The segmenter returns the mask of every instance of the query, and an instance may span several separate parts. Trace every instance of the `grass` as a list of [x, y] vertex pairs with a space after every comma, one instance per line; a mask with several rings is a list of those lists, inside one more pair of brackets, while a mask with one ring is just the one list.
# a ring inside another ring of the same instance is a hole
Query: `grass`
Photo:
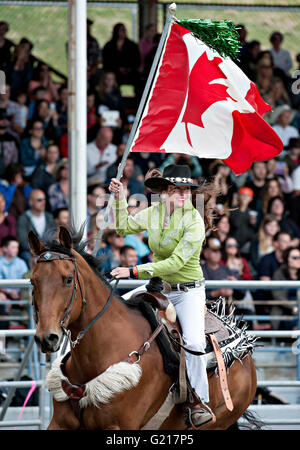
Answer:
[[[25, 36], [34, 43], [33, 53], [67, 75], [67, 62], [66, 43], [68, 39], [68, 11], [66, 6], [52, 6], [0, 5], [0, 17], [9, 23], [10, 30], [7, 36], [17, 43], [21, 37]], [[299, 51], [300, 12], [254, 11], [240, 11], [233, 8], [224, 10], [208, 10], [201, 6], [201, 0], [198, 7], [191, 9], [186, 9], [182, 5], [177, 6], [177, 18], [209, 18], [217, 20], [228, 19], [236, 23], [244, 23], [248, 30], [247, 40], [259, 39], [263, 49], [270, 48], [269, 36], [272, 31], [279, 29], [285, 34], [284, 47], [290, 50], [294, 58]], [[132, 13], [130, 8], [96, 7], [88, 7], [88, 17], [94, 20], [92, 32], [102, 47], [110, 39], [113, 26], [118, 22], [122, 22], [126, 25], [129, 37], [132, 37]], [[248, 4], [274, 4], [295, 5], [299, 4], [299, 0], [244, 0]], [[242, 0], [212, 0], [212, 3], [242, 3]], [[162, 9], [159, 9], [158, 18], [158, 25], [160, 32], [163, 25]]]

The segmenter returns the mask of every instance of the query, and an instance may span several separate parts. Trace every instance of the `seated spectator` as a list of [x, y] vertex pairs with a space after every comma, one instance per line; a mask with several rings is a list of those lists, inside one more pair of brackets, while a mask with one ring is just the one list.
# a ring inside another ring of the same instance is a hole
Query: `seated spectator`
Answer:
[[[2, 251], [2, 256], [0, 256], [0, 279], [18, 279], [22, 278], [24, 274], [28, 269], [27, 265], [24, 260], [18, 257], [19, 249], [19, 244], [18, 239], [14, 236], [8, 236], [3, 239], [1, 243]], [[5, 288], [0, 290], [7, 299], [16, 300], [20, 300], [20, 290], [15, 288]]]
[[12, 163], [7, 166], [6, 171], [6, 179], [1, 181], [3, 182], [0, 185], [0, 191], [4, 196], [6, 203], [6, 211], [10, 212], [18, 220], [19, 215], [23, 214], [28, 207], [28, 201], [31, 190], [32, 192], [32, 187], [24, 179], [24, 170], [22, 165], [16, 163]]
[[[119, 165], [122, 159], [126, 146], [127, 145], [120, 143], [117, 147], [117, 157], [116, 161], [107, 168], [106, 177], [106, 184], [109, 184], [111, 179], [116, 177], [118, 170]], [[143, 182], [144, 178], [143, 172], [138, 164], [134, 164], [134, 170], [133, 177], [138, 180], [138, 181]], [[134, 155], [132, 155], [133, 157], [134, 159]]]
[[[203, 275], [206, 280], [236, 280], [240, 278], [239, 275], [231, 270], [225, 265], [221, 264], [222, 253], [221, 252], [221, 243], [217, 238], [209, 237], [207, 240], [203, 250], [205, 259], [205, 263], [200, 264], [202, 265]], [[245, 294], [240, 291], [227, 288], [222, 288], [220, 289], [206, 290], [207, 299], [216, 299], [220, 296], [231, 297], [239, 300], [243, 298]]]
[[270, 92], [274, 82], [274, 78], [275, 74], [274, 73], [273, 62], [271, 54], [265, 53], [261, 55], [257, 62], [256, 67], [257, 76], [256, 79], [256, 84], [262, 97], [265, 101]]
[[43, 122], [36, 120], [30, 124], [29, 133], [30, 137], [25, 138], [21, 140], [20, 147], [20, 159], [25, 171], [25, 176], [30, 177], [40, 162], [45, 158], [46, 150], [48, 143], [44, 135], [44, 131]]
[[87, 64], [90, 69], [97, 69], [98, 66], [101, 61], [101, 49], [98, 40], [94, 37], [92, 36], [91, 32], [91, 28], [94, 22], [89, 18], [87, 18], [86, 29], [87, 27]]
[[[144, 241], [145, 234], [146, 233], [142, 232], [135, 235], [128, 235], [124, 237], [124, 244], [128, 246], [133, 247], [137, 253], [138, 260], [138, 264], [146, 263], [149, 262], [148, 259], [148, 255], [150, 254], [150, 250], [148, 246]], [[130, 212], [130, 207], [128, 207], [128, 212], [130, 215], [129, 210]], [[133, 202], [129, 201], [129, 204]]]
[[114, 163], [117, 158], [116, 146], [112, 143], [113, 137], [113, 133], [111, 127], [101, 127], [98, 132], [95, 140], [87, 145], [87, 172], [89, 180], [96, 177], [101, 179], [104, 184], [106, 177], [106, 172], [109, 166]]
[[30, 59], [30, 49], [27, 43], [23, 42], [18, 44], [15, 48], [13, 53], [12, 60], [7, 66], [7, 80], [11, 87], [12, 96], [13, 94], [14, 96], [16, 92], [22, 90], [23, 92], [27, 92], [28, 86], [31, 79], [32, 79], [33, 69], [32, 63]]
[[62, 159], [56, 166], [53, 170], [52, 174], [56, 182], [48, 187], [48, 196], [51, 209], [52, 212], [58, 208], [64, 207], [68, 208], [69, 202], [69, 168], [67, 159]]
[[163, 171], [165, 167], [171, 164], [177, 164], [175, 165], [181, 164], [190, 166], [192, 178], [195, 178], [202, 177], [203, 173], [203, 171], [199, 161], [199, 158], [194, 156], [190, 156], [185, 154], [181, 154], [175, 153], [176, 154], [171, 154], [165, 158], [164, 162], [162, 164], [158, 169], [162, 172]]
[[55, 108], [50, 108], [50, 103], [46, 100], [40, 100], [35, 103], [35, 108], [32, 120], [38, 120], [43, 123], [44, 129], [45, 138], [49, 141], [51, 140], [56, 142], [60, 136], [62, 131], [58, 124], [58, 120], [59, 116]]
[[46, 209], [51, 211], [48, 195], [48, 190], [51, 185], [55, 183], [55, 179], [53, 175], [54, 171], [57, 166], [59, 159], [59, 149], [57, 145], [53, 143], [49, 143], [49, 144], [46, 148], [45, 159], [41, 160], [33, 173], [31, 177], [31, 186], [34, 188], [39, 189], [45, 192], [46, 196]]
[[144, 189], [144, 184], [136, 179], [134, 176], [134, 161], [133, 156], [129, 155], [126, 161], [125, 166], [123, 172], [122, 182], [123, 186], [127, 187], [127, 195], [130, 196], [137, 194], [144, 194], [145, 190]]
[[112, 39], [104, 45], [103, 52], [103, 69], [106, 71], [113, 71], [116, 75], [118, 84], [121, 85], [128, 84], [132, 85], [137, 89], [139, 81], [138, 69], [140, 65], [140, 56], [137, 44], [127, 38], [126, 26], [122, 23], [119, 23], [114, 26], [113, 31]]
[[[258, 268], [258, 272], [257, 276], [259, 280], [264, 281], [268, 281], [272, 280], [274, 273], [283, 262], [283, 252], [291, 246], [291, 238], [286, 232], [280, 231], [273, 238], [274, 251], [262, 257], [259, 261]], [[272, 294], [270, 290], [258, 290], [255, 294], [255, 299], [258, 301], [267, 301], [272, 298]], [[271, 310], [270, 306], [265, 304], [261, 305], [257, 304], [256, 307], [256, 314], [265, 314], [269, 315]]]
[[[0, 279], [20, 279], [28, 269], [27, 265], [22, 259], [17, 256], [19, 251], [19, 243], [15, 236], [8, 236], [3, 239], [1, 244], [2, 248], [2, 256], [0, 256]], [[3, 300], [20, 300], [20, 289], [12, 288], [4, 288], [0, 290], [0, 298], [3, 302]], [[4, 305], [0, 305], [0, 316], [8, 316], [11, 309], [11, 305], [9, 302]], [[0, 329], [9, 329], [9, 320], [0, 320]], [[2, 351], [0, 344], [0, 355]]]
[[297, 224], [291, 219], [287, 215], [285, 208], [285, 204], [282, 198], [279, 196], [271, 198], [268, 204], [267, 213], [275, 216], [278, 223], [281, 231], [287, 232], [290, 236], [292, 240], [291, 242], [291, 246], [295, 247], [299, 246], [300, 242], [300, 230]]
[[268, 204], [270, 199], [274, 197], [281, 196], [284, 200], [284, 196], [282, 192], [280, 183], [277, 178], [272, 178], [267, 180], [265, 185], [263, 189], [258, 203], [259, 207], [259, 209], [262, 214], [263, 215], [267, 213]]
[[[242, 280], [254, 280], [248, 263], [246, 258], [242, 257], [239, 251], [239, 246], [237, 240], [234, 238], [229, 236], [225, 242], [223, 254], [224, 258], [220, 261], [237, 275], [236, 276]], [[238, 312], [245, 314], [251, 314], [255, 313], [255, 307], [253, 303], [253, 298], [250, 290], [245, 290], [243, 299], [239, 301], [238, 306]]]
[[284, 84], [282, 79], [278, 77], [274, 77], [273, 82], [268, 93], [266, 94], [265, 99], [271, 107], [273, 111], [277, 107], [283, 105], [287, 105], [291, 106], [291, 101]]
[[103, 231], [102, 241], [105, 246], [99, 249], [97, 253], [97, 257], [104, 256], [106, 257], [105, 261], [100, 265], [99, 269], [109, 278], [111, 270], [119, 266], [121, 262], [121, 250], [124, 246], [124, 237], [117, 234], [116, 230], [112, 229], [107, 229]]
[[[101, 181], [96, 179], [92, 179], [89, 183], [87, 189], [87, 232], [89, 236], [91, 231], [90, 226], [90, 222], [91, 218], [94, 214], [98, 214], [99, 212], [104, 214], [105, 210], [106, 198], [106, 193], [107, 193], [105, 185]], [[110, 216], [113, 222], [113, 212]]]
[[278, 267], [283, 263], [283, 252], [291, 246], [291, 238], [289, 234], [283, 231], [280, 231], [274, 236], [273, 241], [274, 251], [265, 255], [260, 259], [258, 267], [258, 279], [264, 281], [270, 281]]
[[1, 148], [0, 157], [0, 177], [2, 178], [5, 174], [6, 169], [9, 164], [18, 162], [18, 142], [16, 138], [9, 132], [10, 122], [10, 118], [7, 114], [6, 109], [0, 109], [0, 150]]
[[[10, 97], [11, 91], [10, 86], [6, 83], [5, 89], [5, 93], [0, 95], [0, 109], [6, 110], [6, 114], [9, 120], [8, 132], [14, 136], [19, 142], [19, 137], [23, 131], [25, 125], [22, 129], [19, 125], [19, 118], [21, 113], [20, 110], [21, 108], [17, 102], [13, 101]], [[25, 97], [26, 100], [26, 94]]]
[[48, 102], [54, 102], [58, 100], [58, 95], [57, 88], [55, 84], [52, 79], [51, 73], [49, 67], [43, 63], [39, 63], [33, 74], [33, 76], [29, 84], [28, 90], [28, 94], [31, 100], [32, 98], [32, 93], [36, 88], [41, 86], [45, 89], [46, 93], [45, 98]]
[[251, 177], [250, 181], [246, 182], [245, 186], [250, 188], [253, 192], [253, 199], [249, 204], [249, 208], [254, 209], [252, 210], [258, 211], [259, 207], [258, 201], [260, 197], [266, 182], [267, 172], [266, 163], [261, 161], [253, 163], [251, 170]]
[[97, 108], [97, 112], [100, 116], [105, 107], [110, 110], [114, 110], [119, 111], [120, 115], [120, 119], [124, 122], [125, 118], [125, 107], [124, 100], [121, 95], [117, 81], [116, 76], [114, 72], [104, 72], [101, 78], [97, 91], [96, 104]]
[[139, 72], [143, 74], [144, 68], [144, 63], [145, 59], [152, 49], [153, 49], [154, 45], [154, 39], [156, 32], [156, 26], [153, 24], [148, 24], [145, 29], [145, 31], [144, 36], [140, 39], [139, 44], [139, 48], [141, 60], [141, 63], [139, 68]]
[[40, 86], [35, 89], [34, 90], [32, 93], [32, 99], [29, 103], [28, 108], [28, 115], [27, 119], [30, 120], [32, 120], [35, 110], [37, 102], [38, 102], [41, 100], [46, 100], [46, 91], [44, 87]]
[[300, 224], [300, 166], [299, 166], [292, 172], [293, 190], [292, 195], [289, 197], [288, 202], [288, 208], [290, 217], [296, 224]]
[[224, 258], [219, 263], [226, 265], [231, 271], [236, 272], [242, 280], [254, 280], [248, 263], [246, 258], [242, 257], [239, 251], [239, 246], [237, 240], [230, 236], [226, 238], [224, 248]]
[[276, 31], [271, 34], [270, 39], [271, 45], [272, 43], [272, 48], [269, 50], [273, 58], [274, 66], [284, 71], [285, 75], [289, 77], [289, 72], [293, 65], [293, 62], [289, 51], [282, 48], [281, 47], [284, 37], [279, 31]]
[[299, 166], [300, 162], [300, 139], [295, 138], [291, 138], [289, 142], [288, 149], [288, 153], [283, 157], [283, 161], [287, 162], [289, 173], [290, 176], [294, 170]]
[[[125, 267], [136, 266], [138, 263], [138, 256], [136, 250], [132, 247], [128, 245], [124, 245], [124, 246], [121, 250], [120, 254], [121, 258], [121, 262], [120, 267]], [[130, 288], [120, 288], [118, 289], [118, 293], [121, 297], [122, 296], [131, 290]]]
[[267, 166], [269, 170], [268, 171], [268, 178], [277, 178], [280, 184], [282, 193], [285, 194], [290, 194], [293, 190], [293, 183], [291, 178], [289, 174], [289, 170], [286, 162], [284, 161], [277, 160], [273, 159], [268, 161]]
[[0, 21], [0, 70], [1, 70], [5, 71], [7, 67], [11, 60], [12, 55], [11, 54], [13, 47], [13, 42], [6, 38], [5, 36], [9, 30], [9, 26], [7, 22], [3, 21]]
[[6, 207], [5, 199], [2, 193], [0, 193], [0, 242], [2, 242], [2, 240], [8, 236], [12, 236], [16, 238], [17, 236], [17, 231], [16, 218], [11, 214], [5, 211], [5, 205]]
[[245, 25], [243, 24], [236, 24], [235, 27], [237, 31], [239, 36], [238, 39], [239, 39], [241, 48], [240, 49], [240, 55], [243, 55], [247, 50], [249, 45], [247, 40], [246, 39], [248, 32], [248, 31]]
[[250, 245], [250, 256], [251, 266], [255, 274], [257, 273], [258, 267], [259, 262], [263, 256], [273, 252], [274, 250], [274, 243], [273, 241], [274, 237], [280, 229], [275, 215], [268, 214], [264, 216], [264, 217], [259, 227], [257, 237], [253, 238]]
[[272, 118], [273, 128], [279, 136], [283, 143], [284, 147], [287, 147], [291, 138], [299, 138], [299, 132], [295, 127], [291, 126], [292, 116], [292, 108], [288, 105], [279, 106], [274, 110]]
[[18, 236], [20, 243], [21, 258], [25, 260], [28, 265], [30, 264], [30, 251], [28, 241], [28, 234], [30, 230], [34, 231], [40, 239], [44, 238], [45, 233], [49, 230], [55, 229], [55, 223], [53, 219], [52, 214], [45, 211], [46, 197], [43, 191], [35, 189], [30, 192], [29, 203], [30, 209], [28, 210], [18, 218], [17, 224]]
[[235, 185], [232, 181], [230, 175], [230, 168], [221, 160], [214, 160], [209, 166], [209, 176], [214, 176], [214, 183], [216, 187], [217, 191], [222, 193], [217, 197], [216, 202], [218, 204], [222, 204], [227, 207], [232, 206], [234, 202], [234, 198], [236, 195], [236, 190], [237, 190]]
[[22, 91], [17, 91], [15, 95], [17, 105], [18, 105], [14, 118], [14, 127], [18, 134], [21, 135], [24, 131], [26, 127], [28, 116], [27, 97], [26, 93]]
[[247, 50], [241, 55], [240, 60], [241, 61], [237, 63], [250, 80], [254, 81], [255, 83], [256, 77], [256, 67], [258, 55], [260, 51], [260, 42], [256, 40], [254, 40], [248, 43]]
[[[300, 249], [291, 247], [284, 251], [283, 256], [283, 262], [275, 272], [272, 278], [274, 280], [292, 280], [296, 281], [300, 280]], [[277, 301], [298, 300], [297, 289], [275, 290], [272, 290], [272, 298]], [[279, 316], [284, 315], [297, 315], [297, 306], [283, 305], [285, 306], [276, 305], [271, 308], [271, 315], [275, 315]], [[282, 329], [286, 330], [297, 329], [297, 321], [296, 317], [294, 321], [273, 321], [272, 329]]]
[[225, 214], [221, 214], [220, 216], [216, 218], [215, 223], [215, 229], [211, 232], [211, 236], [217, 238], [221, 242], [222, 246], [230, 234], [230, 224], [228, 216]]
[[142, 82], [145, 84], [149, 75], [155, 56], [161, 37], [161, 33], [156, 33], [153, 38], [153, 47], [145, 57], [144, 60], [144, 68], [142, 76]]
[[256, 224], [256, 217], [251, 215], [250, 214], [249, 204], [252, 200], [254, 195], [253, 191], [249, 188], [245, 187], [241, 187], [238, 192], [238, 199], [239, 209], [233, 210], [230, 215], [230, 219], [231, 235], [236, 238], [239, 244], [242, 253], [248, 253], [249, 249], [245, 247], [249, 246], [251, 240], [255, 236]]
[[58, 100], [56, 103], [56, 109], [58, 116], [58, 125], [60, 128], [62, 134], [68, 131], [68, 91], [67, 86], [63, 85], [58, 89]]
[[58, 229], [61, 226], [66, 226], [70, 225], [70, 216], [68, 208], [62, 207], [53, 211], [53, 218], [55, 223]]
[[97, 111], [95, 103], [95, 95], [94, 91], [88, 91], [87, 94], [87, 129], [93, 129], [99, 122], [99, 118], [97, 114]]

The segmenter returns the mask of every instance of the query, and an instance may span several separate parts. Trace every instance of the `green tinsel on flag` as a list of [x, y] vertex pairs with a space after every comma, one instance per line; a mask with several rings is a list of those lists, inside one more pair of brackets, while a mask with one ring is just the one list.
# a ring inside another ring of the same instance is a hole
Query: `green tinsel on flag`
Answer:
[[199, 39], [209, 47], [219, 53], [223, 57], [228, 57], [232, 59], [236, 58], [238, 52], [241, 47], [239, 40], [239, 35], [232, 22], [224, 20], [225, 21], [215, 21], [207, 19], [182, 19], [184, 20], [175, 19], [175, 23], [176, 23], [189, 30], [195, 37]]

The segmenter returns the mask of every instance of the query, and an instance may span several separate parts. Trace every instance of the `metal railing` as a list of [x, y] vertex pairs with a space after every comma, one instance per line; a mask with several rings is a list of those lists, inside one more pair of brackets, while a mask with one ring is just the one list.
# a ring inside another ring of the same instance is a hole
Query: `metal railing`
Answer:
[[[46, 355], [36, 349], [36, 360], [38, 359], [39, 371], [36, 381], [36, 385], [39, 390], [39, 419], [16, 421], [5, 421], [4, 418], [13, 397], [17, 388], [23, 388], [32, 386], [30, 381], [20, 381], [21, 376], [31, 353], [36, 345], [35, 344], [33, 338], [35, 330], [33, 325], [32, 329], [12, 330], [0, 330], [0, 337], [28, 337], [29, 341], [16, 375], [14, 381], [0, 381], [0, 387], [8, 389], [8, 395], [2, 407], [0, 415], [0, 428], [19, 426], [38, 426], [41, 430], [46, 428], [45, 412], [46, 396], [49, 395], [45, 389], [46, 361]], [[206, 287], [209, 289], [217, 289], [221, 288], [244, 289], [256, 290], [261, 289], [287, 289], [291, 288], [300, 289], [300, 281], [256, 281], [206, 280]], [[257, 382], [259, 387], [300, 387], [300, 345], [298, 350], [298, 343], [294, 348], [297, 359], [297, 380], [265, 380]], [[251, 330], [251, 334], [258, 336], [263, 339], [274, 338], [289, 338], [298, 342], [300, 337], [300, 330], [282, 331], [276, 330], [264, 331], [257, 331]], [[8, 287], [23, 288], [32, 288], [29, 278], [20, 280], [0, 280], [0, 289]], [[119, 287], [131, 289], [145, 285], [149, 281], [145, 280], [119, 280]], [[291, 351], [292, 347], [285, 348], [269, 347], [274, 351]], [[296, 419], [292, 422], [299, 425], [300, 419]], [[267, 350], [258, 348], [255, 351]]]

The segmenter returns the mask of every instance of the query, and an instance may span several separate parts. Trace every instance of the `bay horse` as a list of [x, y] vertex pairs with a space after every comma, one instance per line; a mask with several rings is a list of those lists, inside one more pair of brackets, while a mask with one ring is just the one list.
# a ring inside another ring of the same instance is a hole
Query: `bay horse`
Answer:
[[[44, 244], [31, 230], [28, 236], [31, 253], [39, 257], [32, 274], [33, 296], [37, 322], [35, 340], [43, 352], [57, 352], [62, 343], [65, 330], [70, 336], [70, 355], [65, 362], [62, 374], [60, 361], [53, 365], [56, 375], [61, 374], [48, 381], [53, 390], [53, 414], [48, 429], [73, 430], [79, 429], [120, 430], [140, 430], [156, 413], [164, 402], [174, 381], [164, 370], [162, 355], [155, 339], [137, 363], [133, 364], [128, 362], [128, 355], [134, 355], [144, 342], [146, 344], [153, 331], [148, 322], [141, 313], [128, 307], [113, 291], [106, 279], [97, 270], [100, 261], [86, 253], [80, 236], [61, 226], [58, 237]], [[256, 371], [251, 354], [247, 354], [242, 361], [234, 361], [228, 372], [228, 385], [234, 407], [231, 412], [226, 408], [222, 394], [218, 377], [214, 371], [208, 373], [210, 401], [209, 405], [216, 417], [215, 423], [202, 426], [200, 430], [226, 430], [240, 418], [253, 400], [256, 390]], [[160, 426], [160, 430], [187, 430], [182, 405], [176, 404], [169, 415]], [[81, 399], [80, 414], [77, 415], [73, 404], [78, 390], [73, 385], [89, 387], [88, 396]], [[66, 383], [73, 393], [68, 396], [62, 388], [62, 383]], [[93, 396], [97, 398], [98, 403], [93, 401]]]

